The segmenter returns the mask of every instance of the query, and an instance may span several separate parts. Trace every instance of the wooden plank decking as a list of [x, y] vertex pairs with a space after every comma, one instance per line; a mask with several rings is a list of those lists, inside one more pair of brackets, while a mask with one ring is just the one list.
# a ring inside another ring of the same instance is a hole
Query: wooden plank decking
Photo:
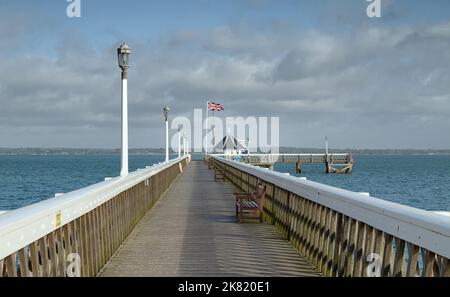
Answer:
[[100, 276], [218, 276], [318, 276], [318, 274], [270, 224], [238, 224], [234, 215], [233, 189], [229, 183], [214, 182], [214, 173], [208, 170], [205, 163], [193, 161], [165, 195], [141, 221], [120, 249], [110, 260], [101, 272]]

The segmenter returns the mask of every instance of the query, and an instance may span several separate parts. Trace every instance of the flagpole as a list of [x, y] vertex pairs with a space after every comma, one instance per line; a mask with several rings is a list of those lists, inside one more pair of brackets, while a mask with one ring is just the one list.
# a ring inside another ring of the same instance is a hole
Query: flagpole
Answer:
[[205, 159], [207, 158], [208, 150], [208, 100], [206, 103], [206, 127], [205, 131], [206, 129], [205, 142]]
[[215, 154], [215, 146], [214, 148], [215, 144], [215, 119], [214, 117], [215, 113], [215, 109], [213, 109], [212, 124], [212, 153]]

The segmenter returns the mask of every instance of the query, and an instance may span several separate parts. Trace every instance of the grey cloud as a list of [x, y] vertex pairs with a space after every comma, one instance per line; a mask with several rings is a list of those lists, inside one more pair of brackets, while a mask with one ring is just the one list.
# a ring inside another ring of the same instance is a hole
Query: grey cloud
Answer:
[[[448, 82], [450, 82], [449, 23], [423, 27], [362, 27], [345, 37], [318, 31], [307, 31], [287, 25], [259, 28], [244, 24], [233, 26], [223, 26], [206, 31], [184, 30], [163, 39], [148, 41], [129, 40], [133, 50], [129, 84], [130, 116], [130, 145], [138, 147], [162, 147], [161, 108], [168, 103], [172, 108], [171, 115], [192, 115], [192, 108], [204, 108], [205, 100], [216, 97], [226, 106], [222, 116], [243, 115], [281, 116], [281, 144], [296, 146], [317, 146], [322, 144], [323, 137], [328, 134], [336, 146], [371, 147], [450, 147], [450, 140], [437, 136], [450, 127], [450, 102]], [[119, 72], [116, 64], [115, 43], [104, 49], [97, 49], [90, 45], [74, 46], [79, 40], [70, 41], [62, 38], [54, 56], [30, 56], [12, 57], [6, 64], [7, 72], [0, 72], [0, 130], [7, 145], [34, 145], [104, 147], [119, 145], [120, 97]], [[27, 42], [24, 36], [15, 46], [20, 47]], [[430, 131], [436, 131], [436, 136], [430, 135]], [[408, 132], [415, 129], [414, 137]]]

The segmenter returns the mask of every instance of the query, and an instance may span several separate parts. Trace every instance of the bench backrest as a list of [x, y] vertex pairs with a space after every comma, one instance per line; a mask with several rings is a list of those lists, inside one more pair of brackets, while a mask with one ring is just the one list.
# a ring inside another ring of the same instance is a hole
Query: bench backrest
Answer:
[[254, 193], [256, 202], [258, 203], [260, 209], [262, 210], [264, 205], [265, 198], [266, 186], [259, 183]]

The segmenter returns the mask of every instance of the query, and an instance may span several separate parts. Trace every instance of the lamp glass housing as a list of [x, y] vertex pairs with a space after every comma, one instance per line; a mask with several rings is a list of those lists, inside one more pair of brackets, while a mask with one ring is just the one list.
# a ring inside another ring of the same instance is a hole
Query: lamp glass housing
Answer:
[[117, 49], [118, 57], [118, 61], [119, 67], [123, 70], [129, 69], [130, 61], [131, 50], [125, 42]]
[[164, 118], [166, 122], [168, 120], [168, 116], [170, 109], [167, 105], [166, 108], [165, 106], [163, 110], [164, 114]]

